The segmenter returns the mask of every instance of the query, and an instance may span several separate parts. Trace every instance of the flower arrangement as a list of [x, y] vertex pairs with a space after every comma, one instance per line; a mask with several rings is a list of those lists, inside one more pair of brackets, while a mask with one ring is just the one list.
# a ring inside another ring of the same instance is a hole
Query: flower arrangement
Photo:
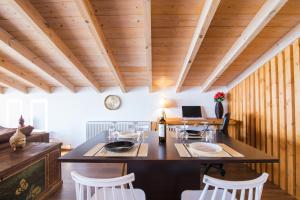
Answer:
[[217, 102], [222, 102], [225, 98], [225, 94], [222, 92], [217, 92], [214, 97], [214, 101]]

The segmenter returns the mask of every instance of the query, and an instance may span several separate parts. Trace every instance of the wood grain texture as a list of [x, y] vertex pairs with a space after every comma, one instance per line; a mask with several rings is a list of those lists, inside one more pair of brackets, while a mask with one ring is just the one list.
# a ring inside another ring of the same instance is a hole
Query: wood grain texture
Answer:
[[76, 3], [81, 13], [84, 20], [87, 24], [92, 35], [97, 45], [99, 50], [99, 55], [101, 53], [118, 83], [120, 87], [123, 92], [126, 92], [126, 88], [125, 84], [124, 79], [120, 71], [120, 67], [116, 60], [114, 56], [111, 48], [104, 34], [104, 32], [101, 26], [101, 22], [97, 17], [95, 13], [92, 5], [90, 1], [88, 0], [77, 0]]
[[[298, 0], [289, 0], [282, 8], [278, 13], [267, 25], [261, 32], [248, 46], [223, 74], [221, 77], [219, 77], [214, 86], [221, 85], [227, 85], [236, 78], [238, 74], [242, 73], [248, 67], [253, 63], [265, 52], [269, 49], [286, 34], [296, 26], [300, 21], [300, 4]], [[241, 18], [241, 21], [248, 19]]]
[[15, 89], [24, 93], [28, 93], [28, 87], [24, 84], [17, 80], [3, 74], [0, 74], [0, 83], [1, 83], [7, 86], [8, 87], [14, 88]]
[[68, 47], [52, 28], [48, 26], [46, 21], [40, 13], [40, 11], [35, 8], [28, 0], [21, 1], [17, 0], [12, 0], [8, 2], [10, 2], [12, 6], [20, 12], [30, 23], [40, 35], [56, 49], [74, 68], [74, 69], [78, 70], [81, 74], [92, 87], [97, 91], [99, 91], [100, 86], [94, 77], [82, 64]]
[[[293, 63], [294, 75], [293, 73], [294, 79], [294, 87], [295, 95], [294, 93], [295, 99], [295, 137], [296, 153], [295, 151], [296, 159], [296, 164], [295, 168], [298, 169], [300, 168], [300, 101], [298, 97], [300, 96], [300, 50], [299, 45], [300, 47], [300, 41], [296, 40], [293, 44]], [[300, 183], [300, 171], [296, 169], [296, 178], [295, 176], [296, 182], [296, 196], [299, 200], [300, 198], [300, 189], [299, 191]]]
[[183, 62], [182, 68], [181, 66], [179, 77], [176, 83], [176, 92], [180, 92], [183, 84], [196, 56], [201, 45], [212, 20], [219, 5], [220, 1], [221, 0], [206, 0], [204, 4], [203, 8], [200, 14], [195, 31], [192, 38], [189, 48]]
[[[266, 164], [256, 165], [256, 171], [261, 172], [265, 171], [271, 174], [269, 180], [278, 185], [289, 193], [298, 198], [300, 189], [299, 180], [299, 106], [299, 81], [300, 77], [299, 68], [299, 40], [297, 40], [286, 48], [231, 90], [230, 93], [234, 93], [236, 89], [243, 90], [248, 88], [243, 85], [248, 85], [249, 79], [253, 86], [252, 90], [250, 86], [250, 94], [253, 89], [255, 101], [250, 98], [244, 99], [246, 95], [232, 95], [229, 104], [231, 105], [242, 101], [246, 103], [254, 104], [250, 112], [246, 112], [246, 126], [252, 126], [252, 123], [248, 124], [248, 117], [254, 116], [255, 126], [255, 145], [252, 141], [251, 145], [269, 154], [280, 158], [280, 164]], [[229, 110], [235, 120], [240, 120], [240, 112], [245, 112], [243, 109], [234, 109], [230, 106]], [[247, 132], [247, 137], [252, 137], [251, 133]]]
[[39, 88], [48, 93], [51, 93], [51, 87], [42, 81], [41, 81], [37, 79], [33, 76], [28, 73], [27, 73], [21, 68], [16, 66], [4, 58], [0, 56], [0, 68], [18, 77], [23, 80], [28, 82]]
[[4, 29], [0, 28], [0, 38], [1, 42], [5, 44], [5, 46], [12, 49], [19, 54], [32, 63], [39, 69], [46, 73], [51, 77], [58, 81], [61, 84], [70, 90], [70, 91], [75, 92], [75, 88], [73, 84], [72, 84], [60, 74], [45, 62], [37, 55], [21, 43], [15, 38], [7, 32]]

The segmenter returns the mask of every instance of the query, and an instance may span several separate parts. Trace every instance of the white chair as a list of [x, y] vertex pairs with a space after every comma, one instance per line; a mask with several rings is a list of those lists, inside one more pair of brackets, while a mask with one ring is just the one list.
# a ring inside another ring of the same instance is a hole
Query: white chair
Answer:
[[[263, 173], [261, 176], [253, 180], [245, 181], [226, 181], [210, 177], [205, 175], [202, 182], [206, 184], [203, 190], [187, 190], [183, 192], [181, 196], [181, 200], [235, 200], [238, 193], [240, 194], [240, 200], [248, 199], [249, 200], [260, 200], [263, 188], [264, 183], [267, 181], [268, 175], [267, 173]], [[213, 190], [209, 190], [210, 186], [215, 188]]]
[[[144, 191], [140, 189], [134, 189], [132, 183], [135, 179], [134, 175], [133, 173], [120, 177], [108, 179], [101, 179], [91, 178], [85, 177], [81, 175], [74, 171], [72, 171], [71, 174], [72, 178], [75, 182], [76, 194], [76, 200], [134, 200], [144, 200], [146, 199]], [[129, 189], [125, 189], [125, 185], [129, 185]]]

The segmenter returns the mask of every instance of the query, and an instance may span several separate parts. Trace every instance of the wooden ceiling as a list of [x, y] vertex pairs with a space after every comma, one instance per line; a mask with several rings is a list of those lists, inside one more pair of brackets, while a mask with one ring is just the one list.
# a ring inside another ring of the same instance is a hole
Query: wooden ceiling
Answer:
[[[57, 87], [64, 87], [73, 92], [77, 92], [79, 87], [90, 87], [99, 92], [118, 85], [122, 91], [126, 92], [135, 87], [148, 86], [150, 91], [154, 91], [167, 87], [175, 86], [177, 91], [192, 87], [200, 87], [205, 85], [208, 90], [211, 86], [226, 86], [289, 31], [300, 22], [300, 0], [294, 0], [212, 0], [105, 0], [1, 0], [0, 5], [0, 94], [5, 93], [5, 88], [13, 88], [25, 93], [30, 92], [30, 88], [38, 88], [43, 91], [50, 93]], [[240, 46], [234, 46], [246, 33], [249, 38]], [[234, 54], [234, 58], [222, 65], [225, 57]], [[214, 72], [221, 67], [221, 69], [214, 78]], [[257, 30], [251, 32], [254, 26]], [[257, 18], [263, 19], [261, 23]], [[260, 15], [267, 12], [266, 16]]]

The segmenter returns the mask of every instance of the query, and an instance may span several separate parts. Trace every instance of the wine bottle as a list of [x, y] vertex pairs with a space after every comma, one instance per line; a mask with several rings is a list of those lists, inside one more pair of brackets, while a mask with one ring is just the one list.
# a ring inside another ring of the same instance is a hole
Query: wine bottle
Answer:
[[166, 119], [165, 121], [164, 116], [162, 116], [159, 121], [158, 123], [158, 127], [159, 141], [161, 143], [165, 143], [166, 141]]

